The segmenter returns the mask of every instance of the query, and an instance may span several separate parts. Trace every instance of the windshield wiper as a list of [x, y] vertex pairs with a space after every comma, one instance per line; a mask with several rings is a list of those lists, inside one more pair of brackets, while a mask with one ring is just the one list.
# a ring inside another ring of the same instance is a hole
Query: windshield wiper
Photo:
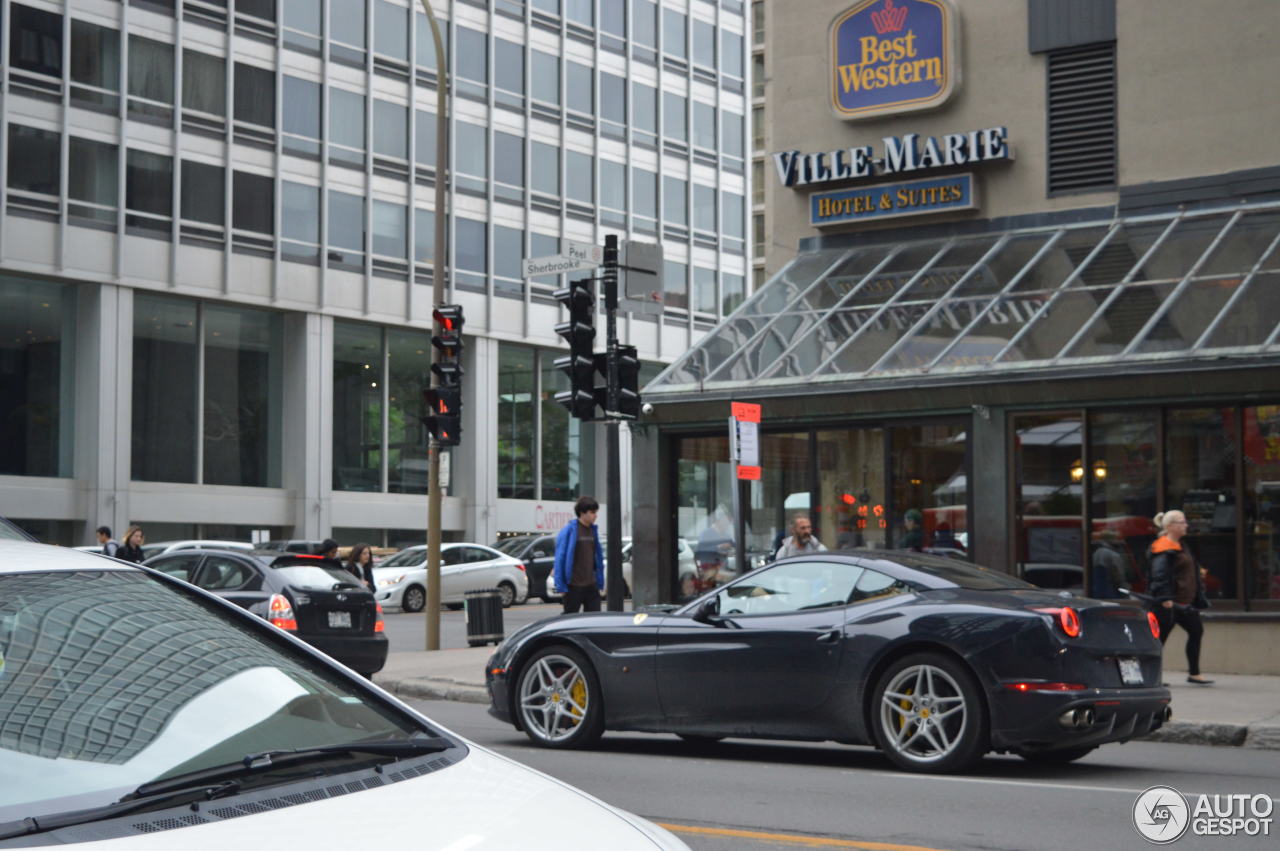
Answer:
[[238, 793], [243, 785], [239, 778], [341, 756], [364, 754], [394, 758], [409, 757], [441, 752], [454, 746], [449, 740], [437, 737], [423, 737], [408, 740], [339, 744], [297, 749], [274, 750], [248, 754], [239, 761], [197, 770], [146, 783], [113, 803], [97, 807], [36, 816], [0, 824], [0, 840], [111, 818], [176, 799], [210, 800]]

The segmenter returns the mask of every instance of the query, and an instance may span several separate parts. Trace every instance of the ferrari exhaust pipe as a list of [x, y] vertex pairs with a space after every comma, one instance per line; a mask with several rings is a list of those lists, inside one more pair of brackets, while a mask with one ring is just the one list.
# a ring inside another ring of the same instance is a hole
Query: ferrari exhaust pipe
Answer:
[[1088, 728], [1093, 726], [1096, 720], [1095, 710], [1091, 707], [1081, 711], [1081, 715], [1079, 727], [1082, 729]]
[[1093, 707], [1081, 709], [1073, 709], [1063, 712], [1058, 719], [1061, 726], [1067, 729], [1081, 730], [1092, 727], [1096, 720], [1096, 714]]
[[1166, 705], [1163, 711], [1163, 721], [1167, 722], [1171, 720], [1172, 716], [1172, 711], [1170, 706]]

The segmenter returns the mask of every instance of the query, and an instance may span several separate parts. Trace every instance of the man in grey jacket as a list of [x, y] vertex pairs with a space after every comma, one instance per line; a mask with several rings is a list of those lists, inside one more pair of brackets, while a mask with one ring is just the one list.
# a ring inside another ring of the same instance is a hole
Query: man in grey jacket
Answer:
[[776, 554], [775, 559], [780, 559], [805, 553], [826, 552], [827, 548], [812, 534], [812, 526], [810, 518], [804, 514], [800, 513], [793, 516], [791, 528], [792, 535], [784, 539]]

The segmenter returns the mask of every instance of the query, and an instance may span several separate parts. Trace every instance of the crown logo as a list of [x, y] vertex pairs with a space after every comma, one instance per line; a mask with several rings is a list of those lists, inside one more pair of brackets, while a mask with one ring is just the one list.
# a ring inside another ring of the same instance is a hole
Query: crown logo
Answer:
[[902, 31], [908, 11], [907, 7], [895, 7], [892, 0], [885, 0], [884, 10], [872, 11], [871, 16], [873, 25], [877, 33], [881, 35], [890, 32]]

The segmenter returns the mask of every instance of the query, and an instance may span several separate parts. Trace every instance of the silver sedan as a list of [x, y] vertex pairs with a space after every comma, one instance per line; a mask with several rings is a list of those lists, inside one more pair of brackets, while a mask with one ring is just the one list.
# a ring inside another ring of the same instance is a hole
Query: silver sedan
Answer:
[[[497, 588], [504, 608], [525, 602], [528, 595], [528, 581], [523, 562], [484, 545], [469, 543], [446, 543], [441, 545], [441, 601], [450, 608], [462, 608], [465, 592]], [[420, 611], [425, 607], [427, 583], [427, 547], [421, 545], [407, 548], [383, 561], [373, 572], [376, 586], [375, 599], [386, 608], [396, 607], [408, 612]]]

